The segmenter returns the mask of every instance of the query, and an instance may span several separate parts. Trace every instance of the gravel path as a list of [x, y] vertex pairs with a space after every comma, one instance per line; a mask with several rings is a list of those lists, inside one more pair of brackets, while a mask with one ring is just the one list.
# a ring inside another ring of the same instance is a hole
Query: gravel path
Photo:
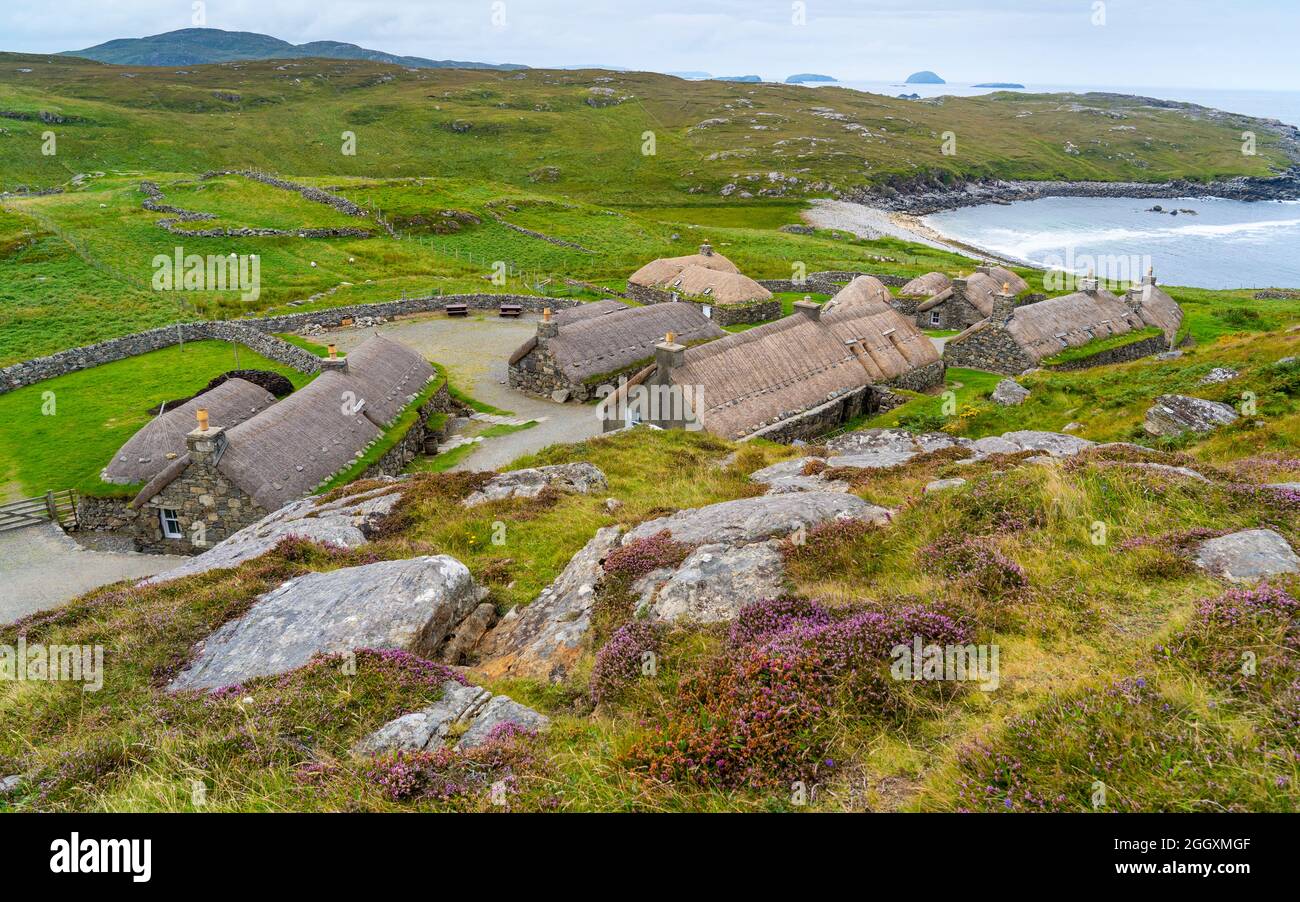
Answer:
[[517, 347], [536, 333], [536, 315], [526, 315], [516, 319], [502, 319], [491, 313], [453, 319], [438, 313], [396, 320], [370, 329], [332, 331], [329, 337], [344, 351], [357, 346], [374, 332], [407, 345], [446, 367], [454, 384], [480, 401], [510, 412], [520, 420], [540, 420], [537, 426], [482, 441], [452, 469], [497, 469], [526, 454], [530, 454], [550, 444], [575, 442], [600, 434], [601, 425], [593, 405], [563, 404], [537, 399], [511, 389], [507, 384], [507, 360]]
[[176, 556], [90, 550], [80, 545], [55, 525], [51, 523], [0, 532], [0, 583], [4, 587], [0, 595], [0, 624], [8, 624], [31, 613], [56, 607], [92, 589], [128, 578], [142, 578], [176, 566], [188, 558]]

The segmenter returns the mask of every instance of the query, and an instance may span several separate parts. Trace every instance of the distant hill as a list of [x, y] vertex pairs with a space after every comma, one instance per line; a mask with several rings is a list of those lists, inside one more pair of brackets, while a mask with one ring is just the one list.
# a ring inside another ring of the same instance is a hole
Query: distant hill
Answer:
[[141, 38], [116, 39], [81, 50], [65, 51], [62, 55], [81, 57], [112, 64], [142, 66], [184, 66], [247, 60], [302, 58], [316, 57], [361, 60], [389, 63], [414, 68], [458, 68], [512, 70], [528, 68], [520, 65], [430, 59], [396, 55], [337, 41], [320, 41], [296, 45], [265, 34], [227, 31], [213, 28], [189, 28]]
[[837, 80], [833, 77], [821, 74], [805, 73], [790, 75], [785, 81], [788, 84], [800, 84], [810, 82], [833, 82]]
[[1025, 89], [1024, 84], [1005, 82], [991, 82], [973, 85], [973, 87], [980, 88], [1018, 89]]
[[752, 83], [759, 83], [763, 80], [757, 75], [742, 75], [740, 76], [716, 76], [711, 80], [731, 82]]
[[683, 79], [692, 80], [698, 80], [709, 79], [711, 76], [709, 72], [688, 70], [686, 71], [671, 71], [664, 73], [671, 76]]
[[912, 84], [946, 84], [945, 80], [935, 73], [928, 70], [924, 70], [912, 74], [907, 78], [905, 83]]

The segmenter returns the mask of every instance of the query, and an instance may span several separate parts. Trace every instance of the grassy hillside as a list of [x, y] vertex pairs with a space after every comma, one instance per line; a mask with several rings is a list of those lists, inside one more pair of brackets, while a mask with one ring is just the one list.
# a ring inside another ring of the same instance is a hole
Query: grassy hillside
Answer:
[[[1295, 805], [1294, 655], [1279, 657], [1268, 681], [1245, 684], [1223, 668], [1245, 648], [1265, 655], [1295, 622], [1294, 580], [1269, 592], [1232, 595], [1189, 563], [1183, 547], [1199, 535], [1266, 524], [1300, 544], [1295, 502], [1256, 483], [1300, 476], [1294, 389], [1290, 413], [1280, 414], [1274, 453], [1230, 462], [1211, 443], [1162, 460], [1195, 465], [1212, 480], [1208, 485], [1127, 467], [1124, 453], [1093, 453], [1057, 467], [1026, 464], [1016, 456], [963, 465], [944, 455], [927, 456], [854, 485], [855, 493], [898, 510], [888, 528], [826, 528], [785, 549], [792, 600], [757, 604], [734, 629], [680, 626], [664, 631], [630, 629], [596, 669], [592, 657], [628, 616], [604, 607], [592, 647], [570, 681], [557, 687], [519, 680], [488, 684], [551, 715], [551, 733], [420, 767], [446, 792], [425, 792], [402, 763], [358, 762], [346, 752], [357, 739], [399, 713], [428, 704], [446, 671], [408, 656], [360, 653], [354, 675], [325, 659], [283, 678], [260, 679], [208, 698], [160, 690], [194, 643], [274, 584], [308, 571], [444, 551], [466, 562], [501, 609], [533, 599], [598, 527], [755, 493], [746, 474], [794, 451], [760, 443], [739, 448], [699, 434], [642, 431], [549, 449], [523, 463], [594, 462], [624, 506], [611, 515], [601, 497], [557, 495], [467, 509], [457, 504], [483, 477], [472, 474], [419, 475], [386, 536], [359, 551], [325, 550], [294, 541], [235, 570], [144, 589], [109, 587], [18, 626], [29, 642], [104, 643], [111, 677], [98, 694], [57, 682], [0, 685], [0, 770], [31, 775], [9, 806], [26, 810], [191, 810], [193, 780], [206, 786], [205, 810], [491, 810], [487, 783], [508, 776], [511, 810], [790, 810], [793, 778], [817, 786], [807, 805], [820, 810], [1090, 810], [1094, 781], [1105, 781], [1116, 810], [1291, 810]], [[845, 668], [838, 631], [818, 632], [814, 624], [851, 615], [879, 619], [885, 635], [909, 616], [1002, 651], [998, 691], [897, 683], [867, 663]], [[776, 623], [804, 622], [812, 645], [791, 645], [776, 660], [755, 643]], [[622, 676], [608, 661], [637, 661], [641, 647], [656, 649], [659, 665], [653, 677]], [[954, 474], [970, 480], [961, 490], [923, 495], [925, 482]], [[504, 548], [490, 541], [497, 521], [509, 524]], [[1098, 520], [1109, 527], [1106, 543], [1090, 538]]]
[[457, 66], [462, 68], [515, 69], [519, 66], [468, 62], [438, 61], [417, 57], [396, 55], [363, 48], [353, 44], [333, 41], [319, 41], [296, 45], [264, 34], [226, 31], [212, 28], [187, 28], [147, 37], [117, 39], [77, 51], [68, 51], [64, 55], [121, 65], [146, 66], [186, 66], [244, 60], [311, 58], [330, 58], [368, 60], [418, 68]]
[[[724, 185], [738, 185], [732, 195], [814, 197], [902, 176], [1161, 180], [1268, 174], [1289, 165], [1276, 128], [1237, 116], [1161, 108], [1103, 95], [992, 95], [919, 103], [841, 89], [685, 81], [657, 74], [531, 70], [509, 73], [443, 69], [411, 70], [377, 63], [335, 60], [249, 61], [184, 69], [109, 66], [75, 58], [0, 53], [0, 111], [34, 116], [5, 122], [0, 142], [1, 187], [64, 184], [73, 173], [117, 169], [187, 172], [251, 165], [285, 173], [377, 177], [441, 175], [466, 177], [519, 186], [543, 184], [548, 192], [625, 205], [716, 201]], [[42, 111], [60, 116], [58, 155], [41, 155]], [[1240, 133], [1247, 125], [1259, 132], [1259, 155], [1242, 155]], [[342, 154], [343, 131], [356, 133], [356, 155]], [[957, 153], [942, 154], [943, 133], [956, 135]], [[644, 155], [645, 132], [653, 132], [655, 154]]]

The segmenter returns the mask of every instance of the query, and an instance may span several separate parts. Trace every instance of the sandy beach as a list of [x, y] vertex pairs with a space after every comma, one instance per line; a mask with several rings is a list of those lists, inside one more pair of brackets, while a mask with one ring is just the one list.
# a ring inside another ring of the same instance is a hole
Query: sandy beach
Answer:
[[973, 259], [994, 261], [1020, 266], [1027, 265], [1022, 261], [1012, 260], [994, 252], [952, 240], [927, 225], [921, 216], [885, 210], [852, 202], [816, 198], [802, 215], [807, 223], [818, 228], [839, 229], [865, 239], [892, 237], [954, 253]]

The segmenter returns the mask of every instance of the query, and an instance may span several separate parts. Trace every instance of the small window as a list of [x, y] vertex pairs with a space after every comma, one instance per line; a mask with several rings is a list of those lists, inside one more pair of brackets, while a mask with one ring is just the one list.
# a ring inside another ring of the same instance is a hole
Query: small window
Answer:
[[701, 312], [706, 318], [711, 319], [712, 315], [712, 306], [708, 305], [701, 305]]
[[938, 326], [942, 324], [942, 317], [940, 311], [936, 310], [931, 311], [930, 320], [931, 325]]
[[183, 538], [183, 534], [176, 511], [172, 509], [160, 509], [160, 521], [164, 538], [175, 539]]

